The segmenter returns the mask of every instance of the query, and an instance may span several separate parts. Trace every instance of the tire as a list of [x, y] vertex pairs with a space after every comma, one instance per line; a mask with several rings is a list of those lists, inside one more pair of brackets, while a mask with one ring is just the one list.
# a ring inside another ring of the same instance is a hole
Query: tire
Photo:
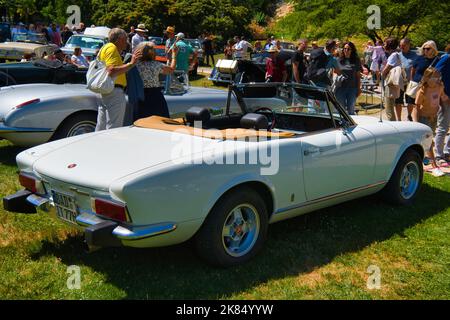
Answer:
[[410, 149], [405, 152], [399, 160], [393, 173], [388, 183], [382, 191], [382, 195], [387, 202], [397, 205], [411, 205], [417, 196], [421, 186], [423, 178], [423, 168], [421, 156], [415, 151]]
[[242, 187], [224, 195], [215, 205], [204, 222], [194, 239], [195, 248], [201, 259], [214, 266], [223, 267], [230, 267], [244, 263], [253, 258], [261, 249], [267, 237], [268, 223], [268, 214], [265, 202], [259, 194], [253, 190], [247, 187]]
[[14, 78], [4, 72], [0, 72], [0, 87], [14, 85], [16, 84], [16, 82]]
[[64, 120], [62, 124], [57, 129], [51, 140], [56, 140], [90, 132], [94, 132], [97, 120], [97, 116], [95, 113], [85, 112], [81, 112], [83, 113], [78, 113], [70, 116]]

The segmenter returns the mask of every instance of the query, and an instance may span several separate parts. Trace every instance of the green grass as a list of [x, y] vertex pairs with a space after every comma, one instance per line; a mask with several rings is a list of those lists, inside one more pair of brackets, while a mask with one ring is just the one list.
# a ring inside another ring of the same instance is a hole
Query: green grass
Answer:
[[[0, 209], [0, 299], [450, 299], [450, 277], [448, 273], [450, 263], [450, 177], [434, 178], [427, 174], [420, 195], [413, 207], [391, 207], [372, 197], [353, 201], [272, 225], [265, 248], [252, 262], [239, 267], [225, 270], [211, 268], [197, 259], [188, 245], [154, 249], [105, 249], [89, 254], [83, 251], [81, 234], [42, 213], [35, 215], [12, 214]], [[22, 150], [0, 140], [0, 198], [20, 189], [16, 176], [15, 155]], [[67, 290], [67, 268], [70, 264], [81, 267], [81, 290]], [[381, 290], [369, 290], [366, 286], [368, 275], [366, 271], [369, 265], [378, 265], [381, 270]]]

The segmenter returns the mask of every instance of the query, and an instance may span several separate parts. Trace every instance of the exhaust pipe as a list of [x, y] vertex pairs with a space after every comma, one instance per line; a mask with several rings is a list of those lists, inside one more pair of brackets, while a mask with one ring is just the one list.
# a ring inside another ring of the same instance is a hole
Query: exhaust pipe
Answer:
[[123, 245], [120, 240], [112, 234], [113, 230], [118, 226], [118, 222], [109, 221], [105, 221], [88, 227], [84, 230], [85, 236], [85, 242], [89, 252], [93, 252], [103, 247], [119, 247]]
[[88, 254], [95, 252], [101, 249], [102, 247], [97, 246], [89, 245], [85, 239], [83, 242], [83, 251]]

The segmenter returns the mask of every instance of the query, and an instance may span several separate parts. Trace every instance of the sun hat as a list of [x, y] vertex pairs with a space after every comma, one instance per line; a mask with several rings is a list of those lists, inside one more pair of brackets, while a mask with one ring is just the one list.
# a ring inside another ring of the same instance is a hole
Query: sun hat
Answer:
[[145, 26], [145, 24], [138, 24], [138, 27], [134, 30], [137, 31], [144, 32], [148, 32], [148, 31]]
[[175, 33], [175, 28], [171, 26], [168, 26], [166, 30], [166, 32], [173, 33]]

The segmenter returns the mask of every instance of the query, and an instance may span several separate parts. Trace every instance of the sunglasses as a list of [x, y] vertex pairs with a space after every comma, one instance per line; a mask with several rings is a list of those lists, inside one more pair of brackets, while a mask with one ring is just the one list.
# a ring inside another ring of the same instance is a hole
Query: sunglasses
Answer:
[[422, 49], [427, 51], [429, 50], [432, 50], [432, 48], [428, 47]]
[[344, 50], [353, 50], [350, 48], [344, 48]]

